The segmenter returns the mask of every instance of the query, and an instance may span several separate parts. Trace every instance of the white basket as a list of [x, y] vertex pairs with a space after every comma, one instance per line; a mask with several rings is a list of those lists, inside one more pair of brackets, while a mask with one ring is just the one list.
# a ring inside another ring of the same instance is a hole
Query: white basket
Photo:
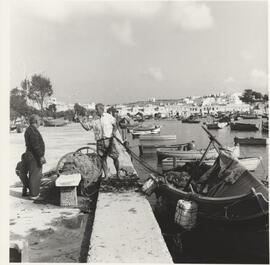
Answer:
[[197, 202], [184, 200], [179, 200], [177, 203], [176, 207], [175, 216], [175, 223], [179, 224], [182, 227], [187, 230], [191, 230], [196, 224], [198, 208]]
[[157, 187], [158, 185], [157, 181], [152, 177], [150, 177], [144, 184], [142, 187], [142, 191], [147, 195], [150, 196]]

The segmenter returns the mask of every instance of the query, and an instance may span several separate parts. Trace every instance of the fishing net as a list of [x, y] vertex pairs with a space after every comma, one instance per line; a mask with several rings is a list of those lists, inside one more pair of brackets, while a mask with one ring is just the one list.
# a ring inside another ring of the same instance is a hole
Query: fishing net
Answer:
[[90, 195], [93, 191], [93, 185], [97, 184], [102, 174], [102, 165], [100, 157], [96, 153], [84, 154], [79, 152], [77, 153], [69, 153], [63, 157], [58, 165], [58, 170], [61, 175], [67, 175], [75, 173], [80, 173], [82, 178], [80, 185], [80, 190], [82, 195], [86, 196]]

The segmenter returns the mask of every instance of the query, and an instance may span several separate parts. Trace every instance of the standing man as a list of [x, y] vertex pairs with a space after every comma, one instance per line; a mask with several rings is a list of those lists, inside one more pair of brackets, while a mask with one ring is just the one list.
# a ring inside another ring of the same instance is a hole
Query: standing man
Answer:
[[20, 173], [20, 177], [23, 184], [23, 196], [27, 196], [27, 188], [30, 192], [30, 199], [35, 200], [41, 199], [40, 194], [40, 186], [42, 174], [42, 165], [46, 163], [44, 156], [45, 152], [45, 145], [42, 137], [38, 129], [40, 125], [40, 117], [34, 114], [30, 116], [29, 122], [30, 124], [26, 130], [24, 135], [25, 139], [26, 151], [22, 156], [22, 161]]
[[104, 106], [101, 102], [95, 105], [96, 113], [96, 117], [94, 117], [93, 121], [89, 122], [90, 123], [82, 122], [79, 118], [79, 121], [83, 128], [88, 131], [93, 129], [97, 146], [97, 151], [98, 155], [102, 158], [102, 162], [104, 173], [106, 178], [108, 177], [107, 156], [112, 157], [116, 171], [117, 177], [119, 177], [119, 154], [115, 146], [114, 137], [117, 130], [117, 126], [115, 118], [110, 114], [104, 112]]

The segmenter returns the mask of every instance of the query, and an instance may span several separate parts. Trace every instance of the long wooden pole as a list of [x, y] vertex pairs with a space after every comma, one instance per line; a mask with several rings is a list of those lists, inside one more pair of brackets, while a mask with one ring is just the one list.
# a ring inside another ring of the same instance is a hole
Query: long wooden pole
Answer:
[[[215, 142], [221, 147], [219, 148], [224, 148], [220, 142], [203, 126], [201, 127], [205, 130], [209, 137], [210, 141], [210, 142], [207, 147], [204, 153], [199, 162], [198, 167], [201, 165], [205, 158], [208, 151], [209, 151], [211, 145], [212, 143], [216, 150], [216, 148], [213, 142]], [[193, 179], [195, 174], [196, 168], [194, 168], [194, 170], [192, 172], [191, 176], [188, 181], [185, 187], [184, 186], [184, 191], [188, 188], [190, 184]]]
[[217, 140], [215, 136], [212, 135], [209, 131], [210, 130], [207, 130], [203, 125], [202, 127], [204, 130], [209, 136], [210, 140], [212, 140], [216, 142], [221, 148], [224, 148], [222, 144]]

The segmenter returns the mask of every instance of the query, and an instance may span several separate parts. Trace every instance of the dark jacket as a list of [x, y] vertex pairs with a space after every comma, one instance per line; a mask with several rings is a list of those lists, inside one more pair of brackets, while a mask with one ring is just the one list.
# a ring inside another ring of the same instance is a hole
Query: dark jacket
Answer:
[[27, 151], [31, 152], [37, 161], [39, 162], [41, 157], [43, 157], [45, 153], [45, 145], [42, 137], [40, 133], [37, 128], [31, 125], [26, 129], [24, 136], [25, 137], [26, 151]]

